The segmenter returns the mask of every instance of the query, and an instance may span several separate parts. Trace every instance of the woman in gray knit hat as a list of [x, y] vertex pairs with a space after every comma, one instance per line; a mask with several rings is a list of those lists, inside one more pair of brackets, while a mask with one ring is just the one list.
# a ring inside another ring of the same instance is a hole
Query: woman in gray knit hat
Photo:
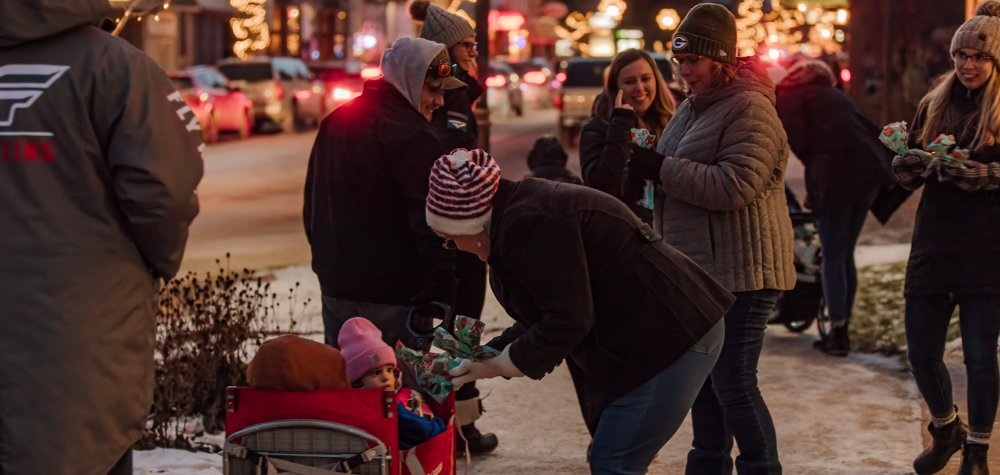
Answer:
[[726, 335], [721, 355], [692, 408], [694, 439], [685, 472], [692, 475], [732, 473], [734, 463], [731, 455], [734, 438], [740, 450], [734, 464], [739, 474], [781, 474], [774, 425], [757, 383], [757, 366], [763, 345], [766, 322], [782, 290], [791, 289], [796, 281], [792, 253], [792, 230], [784, 192], [784, 177], [788, 154], [787, 138], [775, 109], [774, 87], [763, 64], [755, 58], [737, 58], [735, 17], [722, 5], [701, 3], [690, 10], [671, 41], [674, 60], [691, 93], [663, 130], [655, 153], [633, 154], [628, 164], [628, 170], [654, 170], [657, 181], [654, 226], [669, 243], [697, 263], [738, 298], [725, 317]]
[[[896, 156], [892, 171], [903, 186], [912, 189], [924, 186], [917, 214], [905, 282], [905, 325], [909, 360], [915, 380], [933, 418], [928, 427], [933, 443], [913, 461], [916, 474], [931, 474], [943, 469], [953, 454], [962, 448], [963, 457], [959, 475], [988, 474], [987, 452], [1000, 397], [1000, 379], [998, 375], [997, 344], [1000, 333], [1000, 207], [1000, 77], [997, 67], [1000, 56], [1000, 1], [991, 0], [980, 5], [975, 15], [958, 28], [949, 47], [955, 67], [941, 78], [919, 103], [917, 114], [910, 127], [910, 146], [924, 148], [941, 134], [953, 134], [959, 147], [972, 150], [963, 167], [935, 166], [929, 170], [930, 161], [915, 155]], [[959, 418], [943, 356], [949, 322], [956, 306], [960, 308], [959, 319], [968, 384], [968, 427]]]
[[[474, 29], [467, 20], [425, 0], [414, 0], [410, 6], [410, 13], [414, 20], [422, 22], [419, 37], [446, 45], [454, 66], [454, 76], [468, 85], [467, 89], [445, 92], [443, 106], [435, 110], [430, 122], [437, 133], [443, 149], [448, 152], [458, 148], [470, 150], [478, 147], [478, 127], [473, 109], [475, 103], [484, 92], [484, 88], [476, 78], [476, 60], [478, 52]], [[468, 253], [456, 253], [456, 276], [458, 281], [455, 306], [456, 314], [480, 319], [485, 299], [486, 285], [486, 264]], [[456, 406], [461, 420], [469, 422], [461, 428], [472, 454], [489, 453], [497, 447], [498, 441], [494, 434], [479, 432], [474, 423], [482, 414], [479, 393], [474, 384], [469, 384], [456, 392]], [[463, 439], [459, 438], [460, 444], [464, 445]]]

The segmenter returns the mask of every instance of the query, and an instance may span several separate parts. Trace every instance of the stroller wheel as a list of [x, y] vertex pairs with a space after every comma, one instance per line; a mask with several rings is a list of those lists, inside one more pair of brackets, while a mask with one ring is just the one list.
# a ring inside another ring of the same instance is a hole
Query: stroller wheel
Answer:
[[812, 325], [813, 321], [812, 317], [807, 319], [795, 321], [790, 321], [784, 322], [785, 327], [792, 332], [801, 333], [808, 329]]
[[831, 323], [828, 315], [825, 310], [825, 300], [821, 298], [818, 306], [816, 319], [818, 332], [822, 340], [825, 340], [831, 332]]

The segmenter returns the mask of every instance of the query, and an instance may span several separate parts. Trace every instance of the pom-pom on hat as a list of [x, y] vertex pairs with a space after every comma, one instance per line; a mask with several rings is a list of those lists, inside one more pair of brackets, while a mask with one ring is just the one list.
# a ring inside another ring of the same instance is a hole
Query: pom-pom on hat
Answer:
[[500, 182], [500, 170], [492, 157], [485, 151], [478, 149], [470, 151], [463, 149], [456, 149], [451, 154], [440, 157], [432, 167], [429, 180], [429, 191], [426, 201], [425, 212], [427, 223], [432, 229], [450, 235], [475, 235], [481, 233], [492, 215], [492, 201]]
[[975, 11], [975, 15], [959, 27], [952, 39], [950, 51], [953, 53], [964, 48], [971, 48], [986, 54], [996, 61], [1000, 60], [1000, 1], [994, 0], [988, 0], [980, 5]]
[[347, 378], [352, 383], [358, 381], [371, 370], [387, 365], [396, 366], [396, 356], [394, 350], [382, 340], [382, 333], [375, 325], [363, 317], [355, 317], [346, 321], [341, 328], [338, 337], [338, 344], [345, 361]]
[[711, 58], [719, 62], [736, 63], [737, 28], [734, 15], [724, 6], [712, 3], [703, 3], [693, 6], [678, 27], [676, 32], [671, 41], [672, 53], [677, 54], [696, 54]]
[[449, 49], [468, 37], [475, 36], [475, 32], [470, 23], [463, 18], [425, 0], [414, 0], [409, 8], [412, 19], [423, 22], [419, 37], [444, 44]]

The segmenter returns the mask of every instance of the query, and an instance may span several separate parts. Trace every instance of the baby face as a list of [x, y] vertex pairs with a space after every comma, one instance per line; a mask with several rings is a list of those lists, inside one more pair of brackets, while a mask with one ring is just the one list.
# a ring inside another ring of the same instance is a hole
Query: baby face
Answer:
[[396, 380], [395, 367], [390, 364], [378, 367], [361, 377], [361, 383], [365, 388], [386, 389], [395, 389], [396, 385]]

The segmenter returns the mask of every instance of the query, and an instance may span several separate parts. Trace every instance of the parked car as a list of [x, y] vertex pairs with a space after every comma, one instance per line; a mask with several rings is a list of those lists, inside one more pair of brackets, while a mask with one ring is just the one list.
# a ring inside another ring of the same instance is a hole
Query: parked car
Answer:
[[322, 83], [316, 80], [312, 73], [301, 59], [290, 57], [256, 57], [245, 61], [234, 58], [223, 59], [217, 63], [217, 67], [236, 85], [244, 90], [253, 103], [255, 118], [259, 121], [269, 121], [275, 123], [285, 131], [300, 131], [311, 125], [315, 126], [322, 120], [325, 111]]
[[309, 63], [308, 66], [317, 79], [323, 84], [325, 107], [325, 115], [348, 101], [360, 95], [362, 91], [365, 79], [360, 75], [367, 65], [354, 61], [325, 61]]
[[487, 103], [490, 111], [503, 116], [509, 116], [512, 110], [518, 116], [522, 116], [524, 111], [522, 84], [519, 76], [508, 64], [494, 61], [490, 61], [488, 70], [484, 81], [487, 91]]
[[[594, 101], [603, 90], [606, 72], [611, 63], [612, 58], [571, 58], [562, 62], [556, 77], [561, 84], [555, 98], [554, 102], [559, 111], [558, 126], [560, 139], [566, 147], [572, 146], [576, 141], [583, 123], [590, 118]], [[679, 80], [679, 75], [675, 74], [669, 56], [658, 54], [652, 54], [676, 103], [684, 99], [683, 87]]]
[[233, 86], [228, 79], [216, 69], [210, 66], [194, 66], [182, 71], [167, 72], [174, 86], [194, 113], [202, 130], [203, 138], [206, 143], [212, 143], [218, 141], [221, 132], [236, 132], [242, 139], [251, 136], [254, 125], [253, 103], [240, 89]]
[[553, 82], [555, 74], [554, 68], [545, 58], [535, 57], [525, 62], [509, 63], [511, 67], [521, 78], [524, 102], [539, 108], [546, 108], [551, 107], [554, 96]]

